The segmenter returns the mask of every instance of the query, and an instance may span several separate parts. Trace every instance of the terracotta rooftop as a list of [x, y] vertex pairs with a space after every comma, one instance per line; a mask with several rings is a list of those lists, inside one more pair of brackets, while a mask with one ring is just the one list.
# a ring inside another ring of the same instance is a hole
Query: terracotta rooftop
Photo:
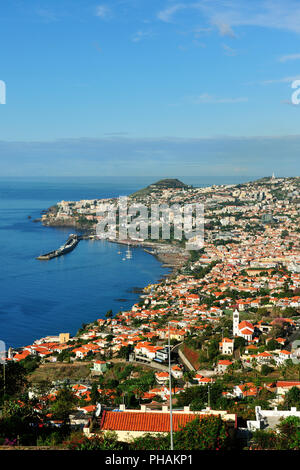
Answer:
[[[112, 430], [154, 432], [170, 432], [170, 417], [169, 413], [139, 412], [124, 412], [104, 411], [101, 421], [101, 430]], [[181, 414], [173, 415], [173, 430], [176, 431], [180, 429], [180, 427], [185, 426], [188, 422], [197, 418], [197, 415], [191, 414], [186, 414]]]

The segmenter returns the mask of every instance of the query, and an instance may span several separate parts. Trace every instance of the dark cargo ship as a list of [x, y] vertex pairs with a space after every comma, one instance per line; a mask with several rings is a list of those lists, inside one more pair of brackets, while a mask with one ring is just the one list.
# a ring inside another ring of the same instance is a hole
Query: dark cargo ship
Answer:
[[79, 235], [74, 234], [70, 234], [65, 244], [63, 245], [58, 249], [45, 254], [40, 255], [35, 259], [42, 260], [49, 260], [53, 258], [61, 256], [71, 251], [76, 247], [82, 237], [77, 236]]

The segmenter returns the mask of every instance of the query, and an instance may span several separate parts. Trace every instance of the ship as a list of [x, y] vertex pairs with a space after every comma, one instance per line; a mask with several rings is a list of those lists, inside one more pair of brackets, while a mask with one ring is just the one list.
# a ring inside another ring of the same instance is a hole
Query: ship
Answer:
[[82, 237], [77, 236], [79, 235], [74, 234], [70, 234], [70, 235], [67, 240], [66, 243], [56, 250], [54, 250], [48, 253], [40, 255], [35, 259], [39, 260], [49, 260], [53, 258], [61, 256], [71, 251], [76, 247]]

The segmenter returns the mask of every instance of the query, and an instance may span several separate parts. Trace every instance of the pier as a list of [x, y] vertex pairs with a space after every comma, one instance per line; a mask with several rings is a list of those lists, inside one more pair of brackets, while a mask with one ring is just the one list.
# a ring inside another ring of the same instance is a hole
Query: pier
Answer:
[[77, 245], [82, 238], [82, 237], [75, 234], [70, 234], [65, 244], [60, 247], [59, 249], [51, 251], [51, 252], [44, 254], [41, 255], [36, 258], [38, 260], [49, 260], [53, 258], [61, 256], [73, 250]]

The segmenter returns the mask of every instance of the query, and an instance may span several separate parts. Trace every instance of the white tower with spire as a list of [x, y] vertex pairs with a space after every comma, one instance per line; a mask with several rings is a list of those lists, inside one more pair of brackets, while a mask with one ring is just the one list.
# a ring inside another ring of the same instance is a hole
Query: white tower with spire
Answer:
[[236, 308], [235, 311], [233, 313], [233, 336], [238, 336], [239, 328], [239, 312]]

